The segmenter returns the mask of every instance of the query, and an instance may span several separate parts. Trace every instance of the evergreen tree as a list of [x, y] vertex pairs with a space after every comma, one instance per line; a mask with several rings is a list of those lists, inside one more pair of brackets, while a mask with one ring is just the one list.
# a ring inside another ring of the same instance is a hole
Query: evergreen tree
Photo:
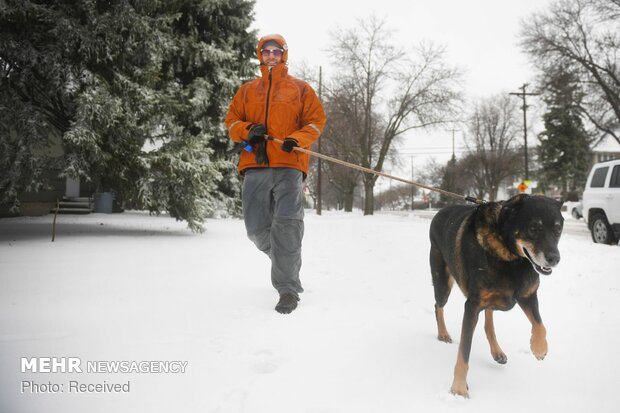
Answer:
[[[256, 41], [254, 32], [247, 32], [252, 18], [253, 1], [241, 0], [102, 0], [60, 1], [8, 0], [0, 12], [0, 201], [18, 209], [20, 192], [39, 189], [47, 183], [42, 172], [56, 165], [60, 175], [91, 181], [98, 190], [113, 190], [128, 206], [157, 212], [168, 211], [176, 218], [186, 220], [192, 230], [200, 230], [202, 221], [223, 201], [233, 205], [236, 185], [233, 164], [226, 156], [228, 141], [222, 121], [225, 108], [235, 89], [250, 72], [250, 61]], [[62, 146], [62, 157], [54, 157], [49, 148], [57, 144]], [[151, 150], [145, 150], [145, 142], [150, 144]]]
[[179, 94], [172, 116], [173, 125], [181, 125], [187, 139], [206, 143], [211, 162], [215, 164], [220, 175], [213, 195], [220, 201], [225, 201], [227, 210], [238, 213], [240, 209], [239, 184], [236, 164], [230, 155], [230, 139], [222, 121], [234, 94], [242, 82], [255, 75], [256, 66], [250, 59], [255, 56], [256, 34], [248, 30], [251, 20], [254, 2], [245, 0], [186, 0], [174, 2], [163, 1], [162, 5], [168, 9], [166, 14], [180, 14], [172, 26], [176, 45], [166, 53], [163, 64], [164, 79], [162, 86], [170, 89], [171, 95]]
[[[457, 188], [457, 165], [456, 158], [453, 156], [447, 163], [445, 167], [441, 185], [440, 188], [450, 192], [457, 193], [459, 192], [459, 188]], [[450, 204], [455, 204], [456, 202], [455, 198], [453, 198], [442, 193], [440, 196], [440, 200], [445, 203]]]
[[585, 130], [579, 109], [583, 95], [580, 89], [577, 76], [561, 67], [557, 67], [543, 80], [544, 100], [547, 106], [547, 111], [543, 116], [545, 130], [539, 134], [540, 145], [539, 152], [543, 178], [545, 186], [553, 185], [565, 191], [581, 188], [585, 185], [589, 168], [590, 150], [591, 139]]
[[561, 0], [548, 3], [547, 7], [533, 14], [522, 22], [521, 43], [523, 50], [529, 55], [537, 69], [545, 75], [553, 74], [558, 64], [569, 68], [578, 78], [585, 93], [580, 99], [580, 113], [598, 130], [592, 131], [592, 135], [597, 137], [598, 142], [608, 137], [614, 138], [620, 145], [620, 68], [618, 57], [620, 53], [620, 0]]
[[[473, 174], [477, 172], [475, 168], [471, 168], [472, 160], [476, 155], [469, 154], [464, 158], [457, 160], [454, 154], [443, 168], [443, 175], [440, 188], [459, 195], [467, 195], [471, 193], [477, 194], [480, 192], [476, 187], [476, 178]], [[440, 193], [440, 200], [446, 204], [455, 204], [461, 202], [457, 198]], [[483, 198], [484, 195], [480, 195], [479, 198]], [[475, 161], [476, 165], [479, 162]]]

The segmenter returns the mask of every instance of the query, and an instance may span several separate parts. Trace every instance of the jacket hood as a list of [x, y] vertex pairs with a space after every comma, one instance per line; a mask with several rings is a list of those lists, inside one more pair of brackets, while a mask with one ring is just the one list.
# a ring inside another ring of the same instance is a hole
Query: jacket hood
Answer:
[[256, 51], [258, 59], [261, 63], [262, 66], [262, 61], [261, 50], [264, 44], [268, 41], [274, 41], [281, 45], [284, 50], [281, 62], [286, 64], [288, 57], [288, 46], [283, 36], [279, 34], [272, 34], [261, 37], [258, 43]]

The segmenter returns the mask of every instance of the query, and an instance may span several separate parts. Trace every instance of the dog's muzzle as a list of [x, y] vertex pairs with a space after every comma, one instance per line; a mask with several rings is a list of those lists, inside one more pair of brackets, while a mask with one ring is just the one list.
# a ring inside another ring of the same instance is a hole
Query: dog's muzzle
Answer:
[[560, 262], [560, 257], [559, 253], [550, 253], [545, 255], [545, 260], [548, 266], [542, 266], [536, 263], [532, 256], [528, 250], [524, 245], [522, 248], [524, 253], [526, 257], [530, 262], [536, 271], [544, 275], [550, 275], [552, 272], [552, 267], [556, 266]]

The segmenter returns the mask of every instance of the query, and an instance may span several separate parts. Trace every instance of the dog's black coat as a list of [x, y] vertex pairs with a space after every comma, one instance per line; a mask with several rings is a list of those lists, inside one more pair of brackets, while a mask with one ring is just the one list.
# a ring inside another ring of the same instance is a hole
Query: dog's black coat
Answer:
[[538, 196], [518, 195], [504, 202], [492, 202], [476, 206], [450, 206], [439, 211], [433, 219], [430, 229], [430, 263], [435, 294], [435, 304], [439, 341], [451, 342], [443, 317], [443, 308], [447, 302], [454, 280], [467, 298], [465, 306], [458, 357], [452, 389], [453, 393], [468, 397], [466, 379], [472, 337], [481, 311], [485, 309], [485, 329], [494, 359], [503, 364], [508, 360], [496, 341], [492, 315], [493, 310], [508, 310], [518, 303], [532, 323], [532, 335], [531, 348], [537, 358], [543, 359], [547, 351], [546, 332], [538, 310], [537, 290], [539, 285], [539, 273], [549, 274], [560, 258], [557, 246], [562, 231], [563, 219], [560, 212], [561, 204], [549, 198]]

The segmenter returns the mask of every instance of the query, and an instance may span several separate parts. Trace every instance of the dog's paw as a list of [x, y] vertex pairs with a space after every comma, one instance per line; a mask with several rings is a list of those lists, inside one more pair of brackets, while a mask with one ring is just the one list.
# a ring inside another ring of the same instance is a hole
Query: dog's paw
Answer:
[[507, 362], [507, 358], [506, 354], [500, 351], [501, 352], [496, 352], [492, 353], [493, 358], [497, 363], [502, 364], [506, 364]]
[[454, 395], [458, 396], [462, 396], [464, 398], [469, 398], [468, 387], [467, 383], [463, 381], [464, 382], [460, 382], [454, 381], [451, 388], [451, 393]]
[[547, 342], [545, 338], [539, 338], [535, 336], [532, 336], [531, 343], [531, 350], [535, 357], [539, 360], [543, 360], [547, 354], [548, 348]]
[[438, 340], [447, 343], [452, 343], [452, 339], [450, 335], [448, 334], [444, 334], [446, 335], [438, 335]]

